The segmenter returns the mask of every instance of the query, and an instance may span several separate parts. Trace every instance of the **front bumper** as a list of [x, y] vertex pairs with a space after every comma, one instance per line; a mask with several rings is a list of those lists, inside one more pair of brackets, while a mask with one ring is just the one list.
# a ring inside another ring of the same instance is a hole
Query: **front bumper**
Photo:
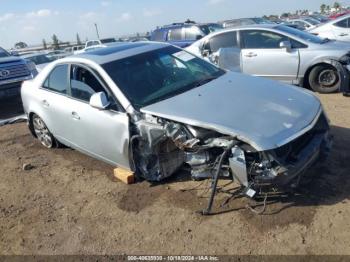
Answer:
[[332, 146], [333, 139], [329, 132], [325, 132], [327, 133], [315, 135], [308, 145], [299, 153], [297, 162], [292, 165], [288, 165], [284, 166], [283, 171], [277, 174], [276, 178], [272, 181], [275, 185], [280, 186], [285, 186], [289, 184], [293, 181], [298, 177], [304, 174], [313, 167], [322, 162], [328, 157], [330, 150]]

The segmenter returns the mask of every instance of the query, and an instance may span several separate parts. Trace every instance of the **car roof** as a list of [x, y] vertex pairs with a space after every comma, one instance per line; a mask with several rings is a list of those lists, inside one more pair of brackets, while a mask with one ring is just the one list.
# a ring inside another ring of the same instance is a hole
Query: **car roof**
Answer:
[[[85, 52], [77, 55], [71, 56], [72, 57], [82, 58], [90, 60], [98, 64], [103, 64], [124, 58], [138, 54], [139, 54], [169, 46], [171, 45], [165, 43], [153, 42], [148, 41], [146, 42], [120, 42], [105, 44], [104, 47]], [[69, 58], [65, 59], [69, 61]]]

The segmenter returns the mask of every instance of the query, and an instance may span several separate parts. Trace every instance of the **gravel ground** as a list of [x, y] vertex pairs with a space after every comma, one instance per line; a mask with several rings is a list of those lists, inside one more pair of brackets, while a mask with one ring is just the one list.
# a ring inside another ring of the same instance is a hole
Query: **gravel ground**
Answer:
[[[335, 138], [334, 145], [330, 158], [314, 170], [316, 176], [313, 183], [300, 189], [298, 194], [291, 196], [280, 196], [267, 206], [266, 214], [259, 216], [246, 209], [247, 199], [232, 200], [223, 210], [219, 206], [227, 196], [220, 192], [214, 210], [220, 214], [204, 218], [195, 212], [206, 206], [208, 194], [206, 182], [200, 183], [188, 180], [185, 172], [181, 172], [171, 180], [161, 185], [153, 185], [143, 182], [127, 186], [115, 180], [113, 176], [113, 167], [88, 157], [68, 148], [62, 149], [46, 150], [30, 135], [24, 123], [0, 127], [0, 254], [18, 254], [213, 254], [350, 254], [350, 178], [350, 116], [350, 100], [338, 94], [320, 96], [332, 124], [332, 132]], [[23, 170], [23, 164], [30, 165], [27, 171]]]

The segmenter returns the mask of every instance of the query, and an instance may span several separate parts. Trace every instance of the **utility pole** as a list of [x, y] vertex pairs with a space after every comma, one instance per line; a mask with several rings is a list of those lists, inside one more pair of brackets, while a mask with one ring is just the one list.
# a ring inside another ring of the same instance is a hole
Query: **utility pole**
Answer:
[[98, 28], [97, 24], [96, 23], [94, 24], [96, 29], [97, 38], [100, 39]]

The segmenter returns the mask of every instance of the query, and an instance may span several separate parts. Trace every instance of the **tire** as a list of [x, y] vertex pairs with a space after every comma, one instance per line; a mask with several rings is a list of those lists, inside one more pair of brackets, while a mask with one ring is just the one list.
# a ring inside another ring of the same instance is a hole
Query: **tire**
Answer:
[[60, 144], [51, 133], [44, 122], [38, 115], [34, 114], [31, 119], [31, 124], [36, 137], [44, 147], [49, 148], [49, 149], [59, 147]]
[[316, 92], [318, 92], [324, 94], [335, 93], [333, 92], [339, 91], [340, 86], [341, 82], [341, 78], [339, 73], [336, 68], [330, 65], [318, 65], [320, 66], [315, 66], [311, 71], [309, 75], [309, 83], [311, 88]]

